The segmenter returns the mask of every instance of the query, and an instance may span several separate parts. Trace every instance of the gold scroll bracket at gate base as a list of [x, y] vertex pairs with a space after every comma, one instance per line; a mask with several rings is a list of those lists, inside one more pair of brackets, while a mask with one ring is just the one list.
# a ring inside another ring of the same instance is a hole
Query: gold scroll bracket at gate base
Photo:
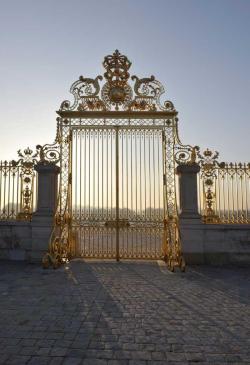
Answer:
[[48, 269], [46, 268], [52, 267], [56, 269], [60, 266], [70, 261], [71, 255], [72, 239], [69, 228], [66, 221], [66, 225], [56, 224], [54, 227], [50, 239], [49, 249], [47, 253], [43, 256], [42, 263], [43, 268]]
[[184, 273], [186, 269], [186, 265], [184, 257], [182, 251], [181, 246], [180, 231], [178, 217], [171, 216], [164, 220], [164, 229], [163, 246], [164, 258], [163, 258], [167, 265], [168, 269], [173, 273], [177, 267]]

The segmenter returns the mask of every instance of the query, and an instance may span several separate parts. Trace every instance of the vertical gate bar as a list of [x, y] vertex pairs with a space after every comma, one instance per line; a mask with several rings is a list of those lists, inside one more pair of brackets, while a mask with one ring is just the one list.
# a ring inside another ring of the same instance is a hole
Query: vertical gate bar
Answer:
[[240, 213], [239, 209], [240, 211], [239, 202], [239, 181], [237, 173], [238, 169], [237, 170], [237, 165], [234, 167], [236, 167], [235, 171], [236, 175], [236, 209], [237, 223], [240, 223]]
[[129, 218], [128, 209], [128, 129], [126, 132], [126, 174], [127, 180], [126, 178], [127, 182], [126, 187], [127, 203], [127, 218], [126, 216], [127, 220]]
[[[74, 132], [70, 131], [69, 140], [69, 144], [68, 149], [69, 147], [69, 168], [68, 170], [70, 175], [69, 176], [68, 180], [69, 184], [68, 189], [69, 189], [68, 210], [69, 216], [71, 217], [69, 230], [68, 235], [68, 236], [70, 240], [70, 254], [74, 253], [75, 256], [76, 254], [76, 247], [77, 241], [75, 240], [73, 240], [75, 247], [72, 247], [71, 242], [72, 244], [72, 215], [73, 211], [72, 196], [72, 183], [73, 169], [72, 165], [73, 145], [73, 133]], [[73, 248], [73, 253], [72, 251]]]
[[157, 169], [158, 167], [158, 177], [157, 175], [158, 181], [158, 188], [159, 190], [158, 195], [159, 201], [158, 218], [159, 222], [161, 218], [161, 192], [160, 175], [160, 150], [161, 136], [160, 131], [158, 131], [158, 141], [157, 146], [158, 164]]
[[88, 213], [89, 211], [88, 215], [88, 219], [90, 222], [90, 190], [91, 192], [90, 185], [90, 156], [91, 156], [90, 152], [91, 138], [90, 139], [91, 134], [91, 130], [89, 130], [88, 137], [89, 148], [88, 161], [88, 165], [89, 169], [88, 174], [89, 185], [88, 192], [89, 196]]
[[[74, 130], [75, 138], [75, 180], [74, 199], [74, 203], [75, 219], [77, 219], [77, 189], [78, 171], [77, 166], [78, 150], [77, 146], [78, 142], [78, 130]], [[70, 158], [68, 159], [70, 160]], [[70, 161], [68, 162], [70, 163]]]
[[139, 144], [140, 150], [140, 186], [139, 184], [140, 188], [140, 221], [142, 218], [142, 170], [141, 165], [142, 161], [141, 157], [142, 143], [143, 139], [142, 137], [143, 135], [141, 130], [140, 132], [140, 140]]
[[152, 131], [153, 135], [153, 147], [152, 145], [153, 151], [152, 157], [153, 161], [153, 166], [152, 170], [153, 174], [153, 219], [155, 222], [155, 132], [154, 130]]
[[12, 165], [13, 164], [9, 163], [9, 167], [8, 180], [8, 199], [7, 197], [8, 205], [8, 220], [10, 216], [10, 199], [11, 187], [10, 189], [11, 183], [11, 179], [10, 181], [11, 173]]
[[[96, 183], [95, 164], [95, 147], [96, 133], [96, 129], [94, 129], [93, 132], [93, 155], [92, 159], [93, 163], [93, 182], [92, 180], [93, 188], [93, 199], [92, 203], [93, 209], [92, 213], [94, 221], [96, 219], [95, 210], [95, 187]], [[93, 236], [93, 243], [94, 241], [94, 234]]]
[[246, 198], [246, 207], [245, 205], [246, 209], [245, 207], [246, 215], [246, 223], [248, 223], [248, 202], [247, 204], [248, 200], [248, 190], [247, 186], [250, 184], [247, 184], [247, 180], [250, 180], [247, 175], [246, 170], [245, 172], [245, 182], [244, 184], [246, 192], [245, 196]]
[[[223, 220], [225, 223], [226, 219], [226, 204], [225, 189], [225, 178], [226, 174], [224, 172], [223, 181], [222, 187], [223, 197]], [[203, 185], [203, 192], [205, 188], [204, 187], [204, 182]]]
[[[122, 194], [121, 203], [121, 207], [120, 218], [123, 219], [124, 219], [123, 211], [124, 209], [124, 158], [123, 145], [123, 141], [124, 131], [122, 128], [120, 132], [121, 146], [121, 183], [122, 181], [121, 188], [121, 196]], [[121, 251], [124, 257], [124, 231], [122, 231], [122, 239], [119, 241], [123, 242], [118, 244], [121, 245], [122, 249]], [[119, 246], [119, 250], [120, 252], [120, 248]]]
[[242, 223], [245, 223], [244, 218], [244, 206], [243, 204], [244, 200], [244, 196], [242, 184], [243, 178], [245, 175], [245, 170], [244, 168], [244, 173], [240, 176], [239, 177], [240, 180], [239, 181], [240, 186], [241, 202], [241, 209], [239, 206], [240, 212], [240, 216]]
[[[234, 190], [234, 177], [233, 172], [232, 170], [232, 174], [230, 178], [231, 180], [230, 198], [230, 202], [232, 202], [232, 209], [230, 209], [231, 213], [231, 219], [230, 217], [231, 222], [235, 223], [235, 203]], [[215, 189], [215, 213], [217, 213], [216, 204], [217, 192]]]
[[[96, 135], [97, 131], [95, 128], [93, 131], [93, 183], [92, 181], [93, 187], [93, 200], [92, 204], [93, 208], [92, 215], [94, 222], [96, 219], [96, 212], [95, 205], [96, 187], [96, 170], [95, 172], [96, 166], [96, 155], [95, 157], [96, 151], [95, 145], [96, 139]], [[96, 256], [96, 242], [95, 243], [96, 237], [96, 227], [97, 226], [93, 227], [93, 248], [94, 256]], [[99, 252], [97, 253], [98, 255], [99, 253]]]
[[[17, 214], [19, 209], [20, 199], [19, 201], [20, 196], [20, 192], [19, 194], [20, 188], [20, 166], [18, 166], [17, 169], [17, 196], [16, 211], [16, 216]], [[2, 183], [1, 181], [1, 185], [2, 187]]]
[[[0, 191], [0, 220], [2, 217], [2, 189]], [[0, 186], [2, 187], [2, 161], [0, 161]]]
[[86, 174], [86, 130], [84, 130], [84, 174], [83, 178], [84, 182], [84, 203], [83, 201], [84, 207], [84, 220], [86, 220], [86, 177], [87, 179]]
[[82, 221], [82, 130], [80, 130], [80, 159], [80, 181], [79, 185], [80, 193], [80, 221]]
[[100, 137], [99, 130], [98, 128], [97, 147], [98, 150], [97, 155], [97, 172], [98, 176], [97, 183], [97, 202], [98, 210], [97, 208], [98, 222], [99, 220], [99, 208], [100, 204], [99, 200], [100, 196], [99, 182], [100, 176], [99, 167], [100, 161], [99, 161], [100, 159], [99, 154], [100, 156], [99, 149]]
[[[102, 192], [102, 204], [101, 211], [102, 209], [101, 218], [100, 220], [102, 221], [104, 220], [103, 213], [103, 208], [104, 200], [103, 193], [104, 195], [103, 182], [103, 161], [104, 157], [103, 152], [103, 146], [104, 132], [106, 131], [102, 131], [101, 136], [102, 147], [101, 148], [101, 163], [102, 167], [101, 172]], [[100, 227], [101, 233], [101, 239], [102, 251], [102, 255], [103, 253], [103, 242], [104, 228], [102, 227]]]
[[218, 174], [217, 188], [218, 194], [217, 205], [218, 203], [217, 208], [217, 213], [220, 219], [221, 217], [221, 176], [222, 175]]
[[227, 185], [226, 183], [227, 189], [227, 203], [228, 219], [228, 223], [229, 223], [231, 218], [230, 211], [230, 191], [229, 186], [230, 186], [229, 182], [231, 181], [228, 181], [229, 179], [228, 170], [227, 170]]
[[[131, 207], [132, 219], [134, 218], [133, 205], [133, 192], [132, 181], [133, 171], [132, 167], [133, 155], [133, 130], [131, 130], [131, 141], [130, 158], [130, 171], [131, 169], [130, 183], [131, 203]], [[133, 251], [133, 248], [132, 249]]]
[[111, 219], [113, 219], [113, 130], [111, 130], [111, 141], [110, 145], [111, 151], [110, 149], [111, 157], [111, 165], [110, 176], [111, 180], [110, 189], [110, 198], [111, 202], [110, 200], [111, 212]]
[[106, 177], [107, 181], [106, 182], [107, 192], [106, 203], [106, 207], [107, 217], [106, 219], [110, 218], [109, 217], [108, 210], [108, 193], [109, 189], [108, 186], [109, 188], [108, 173], [109, 169], [108, 156], [108, 133], [109, 133], [107, 129], [106, 142], [106, 158], [107, 162]]
[[[13, 166], [12, 168], [12, 194], [11, 201], [12, 199], [11, 210], [11, 215], [13, 219], [14, 217], [14, 203], [15, 187], [15, 174]], [[33, 194], [31, 195], [30, 206], [31, 212], [33, 212], [32, 205], [32, 198]], [[31, 192], [33, 192], [33, 187], [31, 184]], [[33, 175], [31, 175], [31, 179], [32, 179]], [[31, 173], [33, 174], [33, 172]]]
[[135, 218], [137, 221], [137, 213], [138, 215], [137, 210], [137, 175], [138, 177], [137, 168], [137, 130], [135, 130], [135, 160], [134, 158], [135, 164], [135, 196], [136, 194], [135, 199], [136, 205], [135, 203], [136, 214]]
[[96, 211], [97, 211], [98, 231], [98, 257], [100, 254], [100, 237], [99, 220], [99, 189], [100, 191], [99, 186], [99, 161], [99, 146], [100, 140], [99, 128], [97, 131], [97, 177], [97, 207]]
[[102, 186], [102, 219], [100, 220], [104, 220], [103, 213], [104, 198], [104, 194], [103, 179], [103, 161], [104, 157], [103, 152], [103, 144], [104, 134], [102, 131], [101, 135], [102, 147], [102, 155], [101, 153], [102, 159], [102, 170], [101, 174]]
[[[131, 134], [131, 141], [130, 158], [130, 167], [131, 173], [130, 180], [131, 204], [131, 211], [132, 215], [131, 216], [132, 220], [134, 220], [134, 213], [133, 196], [133, 160], [133, 130], [132, 128], [130, 132]], [[131, 236], [132, 246], [131, 250], [132, 254], [132, 257], [134, 257], [134, 231], [132, 227], [131, 232]]]
[[149, 191], [150, 207], [149, 205], [150, 210], [149, 215], [150, 213], [150, 221], [152, 221], [152, 217], [151, 202], [151, 192], [152, 188], [151, 179], [151, 133], [153, 132], [149, 131], [149, 139], [148, 137], [149, 145]]
[[165, 130], [162, 130], [162, 158], [163, 178], [163, 219], [164, 223], [163, 234], [163, 240], [162, 251], [164, 258], [167, 254], [167, 234], [166, 229], [167, 231], [166, 223], [167, 211], [166, 213], [167, 203], [166, 205], [167, 201], [166, 180], [166, 139]]
[[[126, 141], [126, 172], [125, 170], [126, 176], [126, 194], [127, 212], [126, 219], [129, 220], [128, 211], [128, 131], [127, 129], [125, 133]], [[129, 228], [128, 228], [126, 233], [126, 248], [127, 256], [129, 257], [128, 239], [129, 232]]]
[[147, 203], [146, 198], [147, 190], [146, 192], [147, 188], [147, 184], [146, 167], [146, 130], [144, 130], [144, 179], [145, 183], [144, 192], [145, 197], [144, 195], [145, 200], [144, 211], [145, 219], [147, 222]]
[[121, 131], [121, 139], [122, 143], [121, 150], [121, 172], [122, 188], [122, 202], [121, 207], [122, 211], [121, 213], [123, 219], [124, 200], [124, 169], [123, 164], [124, 160], [123, 149], [123, 133], [124, 133], [122, 129]]
[[139, 213], [139, 219], [138, 236], [138, 247], [140, 247], [141, 255], [142, 256], [143, 256], [142, 243], [142, 233], [141, 229], [142, 211], [142, 205], [141, 207], [142, 201], [142, 188], [141, 169], [141, 159], [142, 141], [142, 133], [140, 129], [139, 131]]
[[120, 258], [119, 251], [119, 128], [117, 125], [115, 130], [116, 134], [116, 177], [116, 259], [118, 262]]

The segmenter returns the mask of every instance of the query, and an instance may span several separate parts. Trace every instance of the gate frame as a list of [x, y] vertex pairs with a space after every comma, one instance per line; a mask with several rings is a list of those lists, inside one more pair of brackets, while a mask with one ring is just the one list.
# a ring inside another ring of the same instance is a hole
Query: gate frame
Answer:
[[175, 172], [177, 164], [193, 164], [196, 159], [196, 148], [189, 145], [183, 145], [180, 141], [178, 134], [178, 114], [171, 101], [165, 101], [162, 106], [160, 98], [164, 91], [162, 84], [153, 77], [139, 79], [136, 75], [130, 78], [135, 82], [133, 91], [128, 82], [130, 76], [128, 70], [132, 63], [117, 50], [113, 54], [105, 57], [103, 64], [106, 70], [104, 76], [106, 82], [101, 89], [99, 83], [104, 77], [98, 76], [94, 79], [81, 77], [72, 84], [70, 91], [75, 98], [72, 104], [67, 100], [63, 101], [58, 112], [56, 138], [54, 144], [40, 146], [40, 161], [59, 162], [61, 170], [60, 177], [58, 206], [56, 211], [53, 228], [48, 251], [43, 260], [44, 266], [48, 266], [51, 262], [55, 267], [71, 258], [74, 253], [74, 237], [72, 237], [70, 210], [69, 210], [72, 175], [70, 171], [70, 155], [71, 131], [73, 127], [85, 125], [96, 126], [107, 125], [107, 121], [113, 126], [123, 125], [126, 120], [129, 126], [160, 126], [164, 129], [163, 140], [166, 147], [164, 181], [166, 200], [166, 218], [164, 222], [166, 237], [166, 254], [164, 258], [170, 270], [174, 270], [176, 265], [185, 271], [185, 263], [182, 252], [176, 193], [176, 179]]
[[[115, 131], [115, 147], [116, 151], [115, 156], [115, 174], [116, 206], [116, 218], [114, 222], [116, 230], [116, 261], [119, 261], [121, 257], [120, 256], [119, 232], [121, 228], [119, 214], [119, 187], [120, 183], [119, 176], [119, 168], [120, 164], [119, 155], [119, 130], [127, 130], [131, 131], [138, 130], [145, 130], [147, 131], [156, 130], [161, 133], [162, 137], [164, 136], [164, 125], [132, 125], [124, 124], [114, 125], [106, 124], [104, 125], [82, 125], [72, 126], [70, 130], [70, 138], [69, 169], [71, 177], [71, 191], [70, 196], [72, 197], [73, 173], [72, 174], [73, 164], [73, 140], [72, 135], [74, 130], [94, 130], [92, 131], [101, 130], [111, 130]], [[164, 218], [162, 222], [163, 225], [163, 231], [167, 228], [164, 226], [164, 222], [166, 219], [166, 211], [165, 207], [167, 206], [166, 201], [166, 178], [164, 178], [165, 174], [166, 165], [165, 158], [166, 144], [164, 138], [162, 138], [160, 149], [162, 150], [162, 158], [160, 162], [162, 166], [163, 175], [162, 178], [162, 190], [163, 196], [161, 196], [163, 204], [163, 210]], [[69, 211], [72, 218], [72, 228], [73, 226], [72, 199], [69, 203]], [[122, 257], [122, 259], [126, 259], [131, 258], [137, 259], [139, 257]], [[163, 257], [167, 255], [166, 248], [163, 252]], [[163, 234], [162, 240], [165, 235], [164, 232]], [[100, 257], [94, 257], [92, 258], [102, 258]], [[160, 257], [156, 258], [160, 260]]]

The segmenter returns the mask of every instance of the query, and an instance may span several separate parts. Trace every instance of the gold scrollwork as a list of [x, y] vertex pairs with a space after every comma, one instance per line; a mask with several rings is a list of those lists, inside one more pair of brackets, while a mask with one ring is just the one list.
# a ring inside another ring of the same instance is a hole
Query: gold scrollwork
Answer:
[[56, 142], [53, 144], [46, 144], [42, 146], [42, 145], [36, 145], [37, 155], [39, 155], [39, 162], [44, 164], [53, 163], [55, 164], [59, 162], [60, 160], [60, 145]]
[[[79, 80], [73, 83], [70, 89], [71, 94], [73, 94], [74, 100], [72, 104], [69, 100], [63, 101], [60, 107], [60, 111], [102, 111], [107, 110], [148, 111], [161, 111], [176, 112], [172, 101], [165, 101], [162, 106], [160, 98], [164, 91], [164, 86], [153, 76], [146, 78], [139, 78], [135, 76], [130, 77], [129, 71], [131, 63], [126, 56], [121, 54], [117, 49], [113, 54], [105, 57], [103, 63], [105, 70], [103, 76], [98, 75], [95, 79], [80, 76]], [[105, 79], [104, 85], [100, 88], [99, 80], [101, 81]], [[133, 89], [128, 80], [135, 81]]]
[[202, 154], [198, 149], [197, 155], [199, 159], [199, 163], [201, 167], [201, 177], [203, 181], [204, 197], [205, 203], [203, 220], [207, 223], [218, 223], [220, 218], [216, 215], [215, 210], [216, 198], [215, 185], [215, 181], [217, 177], [217, 167], [223, 166], [223, 163], [219, 164], [218, 159], [219, 153], [216, 151], [214, 152], [207, 148]]
[[34, 166], [37, 162], [38, 153], [32, 151], [28, 146], [24, 151], [18, 150], [18, 156], [20, 157], [18, 161], [13, 160], [12, 165], [13, 167], [17, 166], [21, 166], [21, 175], [20, 173], [21, 181], [21, 211], [18, 213], [17, 218], [19, 220], [31, 220], [32, 214], [33, 193], [34, 171]]

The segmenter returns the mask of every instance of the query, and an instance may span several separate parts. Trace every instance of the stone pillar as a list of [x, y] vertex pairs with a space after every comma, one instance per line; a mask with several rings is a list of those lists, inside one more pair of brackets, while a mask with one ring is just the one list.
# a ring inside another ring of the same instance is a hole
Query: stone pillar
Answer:
[[180, 221], [181, 237], [183, 252], [187, 264], [199, 264], [204, 263], [204, 256], [203, 223], [202, 224], [201, 216], [198, 211], [198, 202], [197, 175], [200, 170], [199, 164], [194, 163], [189, 165], [179, 165], [176, 170], [176, 171], [179, 176], [179, 185], [180, 207]]
[[177, 168], [177, 173], [179, 176], [179, 185], [180, 207], [180, 218], [200, 218], [200, 215], [198, 211], [198, 204], [197, 181], [197, 175], [200, 170], [200, 166], [195, 163], [188, 165], [179, 165]]
[[40, 162], [34, 167], [38, 174], [38, 197], [37, 208], [36, 212], [32, 215], [32, 247], [30, 260], [33, 262], [40, 261], [45, 253], [47, 251], [52, 228], [53, 226], [53, 218], [55, 213], [57, 201], [58, 185], [58, 176], [60, 169], [56, 164]]

